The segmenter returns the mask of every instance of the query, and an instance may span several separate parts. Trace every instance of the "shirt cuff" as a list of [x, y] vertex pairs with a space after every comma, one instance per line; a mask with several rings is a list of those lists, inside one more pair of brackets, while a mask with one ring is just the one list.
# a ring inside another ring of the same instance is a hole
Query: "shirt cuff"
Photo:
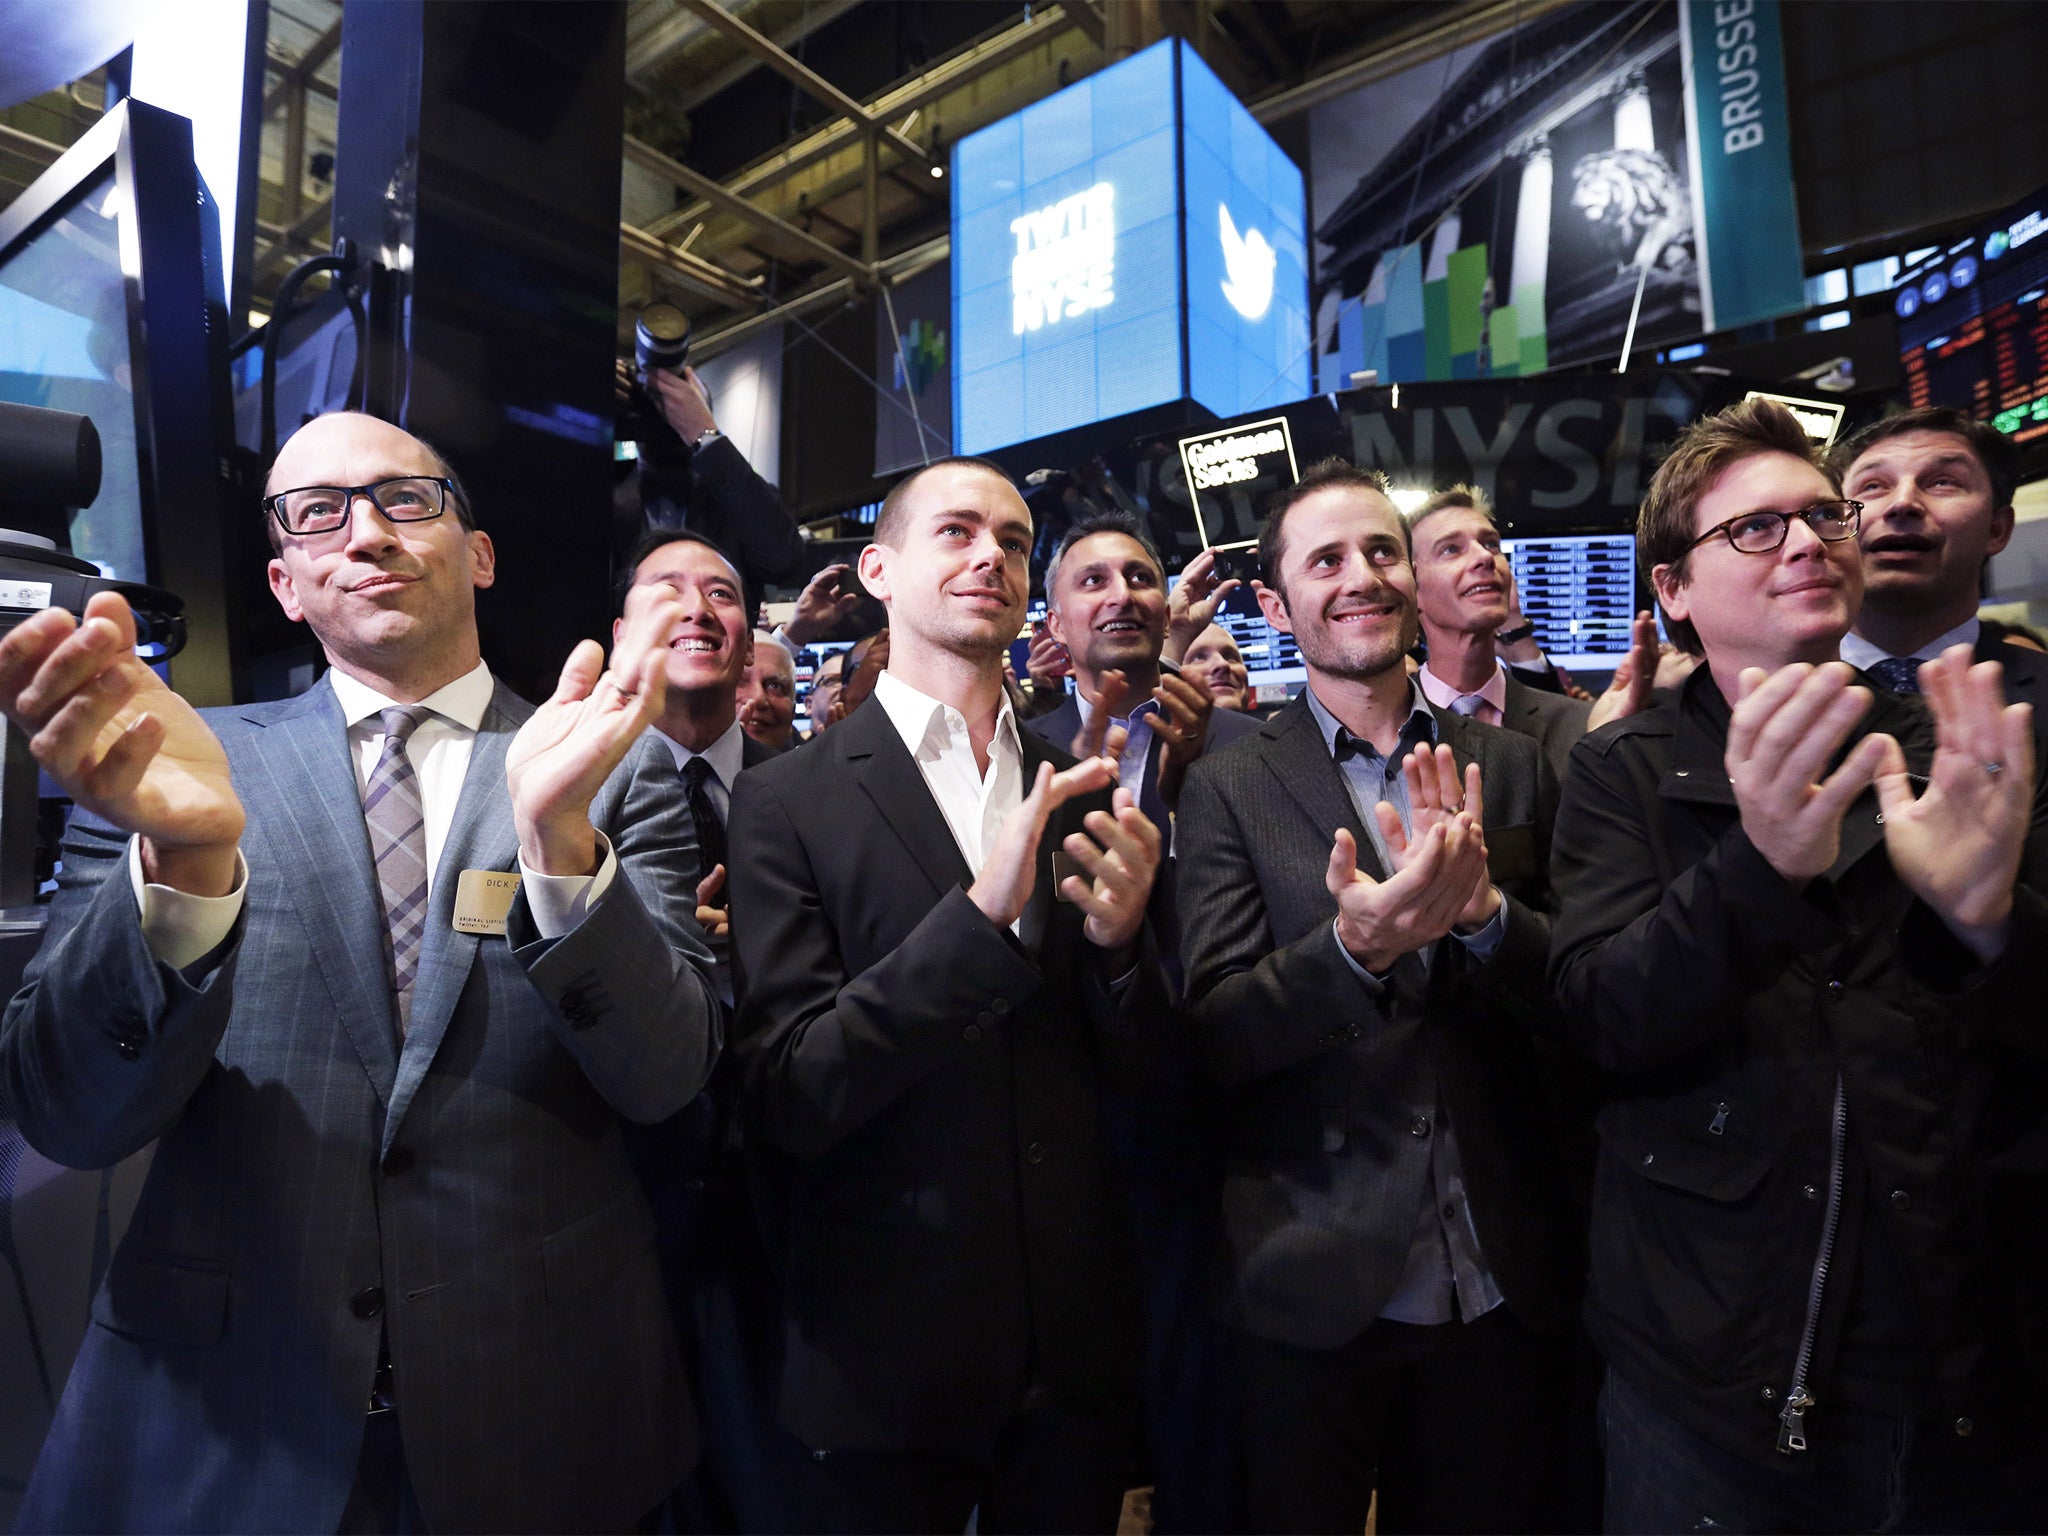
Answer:
[[618, 859], [609, 841], [601, 830], [595, 834], [602, 851], [601, 865], [592, 876], [561, 876], [536, 873], [520, 858], [519, 865], [523, 889], [536, 930], [542, 939], [557, 939], [579, 925], [610, 888], [618, 873]]
[[771, 633], [771, 638], [777, 642], [794, 657], [800, 648], [790, 637], [787, 632], [787, 624], [775, 626]]
[[1491, 959], [1505, 934], [1507, 907], [1504, 896], [1492, 918], [1480, 929], [1469, 935], [1454, 931], [1452, 936], [1463, 945], [1474, 960], [1482, 964]]
[[1385, 980], [1372, 974], [1344, 946], [1339, 929], [1339, 921], [1333, 919], [1331, 931], [1339, 951], [1346, 963], [1367, 989], [1369, 994], [1375, 998], [1383, 997], [1385, 990]]
[[1510, 658], [1503, 658], [1511, 669], [1538, 674], [1542, 674], [1551, 671], [1552, 667], [1546, 655], [1540, 655], [1535, 661], [1523, 661]]
[[158, 960], [181, 971], [219, 947], [228, 937], [243, 907], [248, 877], [247, 865], [238, 847], [233, 884], [229, 893], [219, 897], [205, 897], [146, 880], [140, 855], [140, 837], [133, 837], [129, 849], [129, 871], [145, 943]]

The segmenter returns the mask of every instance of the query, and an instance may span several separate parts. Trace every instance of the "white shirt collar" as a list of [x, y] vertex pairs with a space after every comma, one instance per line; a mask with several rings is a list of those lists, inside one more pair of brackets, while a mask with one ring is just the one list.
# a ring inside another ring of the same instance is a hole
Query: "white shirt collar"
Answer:
[[[478, 729], [495, 693], [495, 682], [486, 664], [480, 660], [475, 668], [417, 703], [434, 715], [474, 734]], [[377, 716], [384, 710], [399, 704], [337, 668], [329, 668], [328, 678], [350, 729]]]
[[[1964, 622], [1903, 659], [1932, 660], [1956, 644], [1966, 644], [1974, 650], [1981, 632], [1981, 624], [1978, 616], [1973, 615]], [[1844, 637], [1840, 650], [1841, 659], [1859, 670], [1866, 670], [1874, 663], [1891, 658], [1891, 654], [1852, 631]]]
[[680, 772], [694, 757], [701, 756], [707, 760], [719, 781], [729, 792], [743, 766], [744, 734], [736, 716], [727, 729], [701, 753], [695, 753], [679, 742], [656, 729], [656, 734], [669, 749]]
[[[967, 722], [958, 710], [913, 688], [894, 673], [885, 670], [877, 679], [872, 699], [882, 707], [914, 759], [920, 758], [926, 743], [936, 734], [942, 750], [956, 728], [963, 737], [967, 732]], [[1021, 749], [1011, 704], [1005, 689], [998, 711], [991, 747], [1004, 746], [1021, 757]]]

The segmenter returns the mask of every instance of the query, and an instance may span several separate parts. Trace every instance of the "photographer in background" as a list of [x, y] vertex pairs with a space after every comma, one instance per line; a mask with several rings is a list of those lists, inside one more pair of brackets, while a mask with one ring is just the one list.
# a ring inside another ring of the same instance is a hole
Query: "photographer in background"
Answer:
[[688, 363], [690, 334], [689, 318], [672, 304], [654, 302], [642, 310], [636, 329], [635, 358], [630, 370], [621, 364], [625, 394], [620, 425], [621, 437], [638, 437], [638, 469], [619, 483], [614, 495], [614, 522], [621, 554], [655, 530], [697, 532], [732, 552], [747, 591], [747, 612], [757, 608], [763, 583], [787, 580], [801, 568], [805, 546], [776, 489], [765, 481], [718, 427], [706, 388]]

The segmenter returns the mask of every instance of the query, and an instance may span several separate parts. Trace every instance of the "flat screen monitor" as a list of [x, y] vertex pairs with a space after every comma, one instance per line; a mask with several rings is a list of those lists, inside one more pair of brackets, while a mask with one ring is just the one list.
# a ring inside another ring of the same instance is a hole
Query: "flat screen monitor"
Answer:
[[1525, 616], [1536, 626], [1536, 638], [1549, 661], [1570, 671], [1611, 672], [1628, 653], [1637, 601], [1635, 541], [1631, 534], [1504, 539]]
[[1963, 236], [1947, 242], [1901, 271], [1893, 289], [1905, 381], [1912, 406], [1950, 406], [1969, 412], [2023, 443], [2048, 437], [2048, 188]]
[[149, 579], [142, 518], [126, 279], [120, 261], [120, 193], [113, 164], [104, 164], [31, 234], [12, 245], [0, 259], [0, 401], [79, 413], [92, 418], [102, 443], [103, 469], [100, 491], [92, 505], [76, 513], [71, 526], [72, 552], [115, 579], [141, 582]]

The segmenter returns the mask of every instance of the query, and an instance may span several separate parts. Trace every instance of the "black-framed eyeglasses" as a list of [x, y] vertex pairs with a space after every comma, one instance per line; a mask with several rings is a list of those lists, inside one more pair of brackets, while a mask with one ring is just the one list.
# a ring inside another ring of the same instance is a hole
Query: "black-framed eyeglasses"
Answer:
[[391, 478], [360, 487], [312, 486], [288, 490], [265, 498], [265, 506], [287, 533], [304, 537], [329, 532], [346, 526], [356, 497], [367, 497], [389, 521], [396, 523], [426, 521], [443, 515], [454, 492], [453, 481], [445, 477], [408, 476]]
[[1760, 509], [1727, 520], [1707, 530], [1686, 547], [1688, 552], [1715, 538], [1723, 535], [1737, 552], [1760, 555], [1777, 551], [1785, 542], [1792, 519], [1803, 520], [1816, 537], [1825, 542], [1837, 542], [1856, 537], [1864, 504], [1856, 499], [1818, 501], [1792, 514]]

